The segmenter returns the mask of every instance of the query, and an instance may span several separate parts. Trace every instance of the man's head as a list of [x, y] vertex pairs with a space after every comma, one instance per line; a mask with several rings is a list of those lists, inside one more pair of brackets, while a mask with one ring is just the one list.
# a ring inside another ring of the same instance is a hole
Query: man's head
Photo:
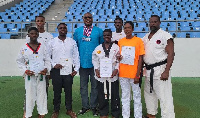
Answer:
[[43, 16], [36, 16], [35, 19], [35, 23], [36, 21], [37, 28], [44, 28], [45, 22], [45, 17]]
[[126, 35], [127, 36], [131, 36], [134, 29], [134, 25], [132, 21], [126, 21], [124, 25], [124, 31]]
[[37, 28], [35, 27], [31, 27], [30, 29], [29, 27], [28, 33], [28, 37], [30, 37], [30, 40], [33, 41], [37, 41], [38, 35], [39, 37], [39, 32]]
[[57, 27], [59, 34], [59, 36], [66, 36], [67, 32], [67, 27], [65, 23], [60, 23], [60, 25], [59, 23]]
[[123, 23], [122, 17], [121, 19], [119, 16], [117, 16], [114, 21], [114, 25], [116, 29], [122, 29]]
[[84, 23], [86, 27], [92, 26], [93, 20], [92, 14], [88, 12], [84, 14], [83, 19]]
[[111, 43], [112, 33], [111, 29], [106, 29], [103, 31], [103, 35], [104, 41], [109, 43], [110, 41]]
[[151, 32], [157, 32], [160, 28], [160, 22], [161, 24], [160, 19], [161, 18], [157, 15], [153, 15], [150, 17], [149, 24], [149, 25]]

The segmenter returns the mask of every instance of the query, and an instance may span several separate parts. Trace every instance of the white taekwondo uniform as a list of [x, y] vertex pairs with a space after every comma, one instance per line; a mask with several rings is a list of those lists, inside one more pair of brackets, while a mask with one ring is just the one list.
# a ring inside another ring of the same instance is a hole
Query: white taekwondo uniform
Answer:
[[[47, 52], [46, 51], [46, 46], [40, 43], [40, 44], [35, 52], [32, 48], [27, 44], [21, 48], [20, 52], [16, 60], [21, 71], [24, 75], [25, 79], [26, 100], [26, 117], [31, 117], [35, 104], [35, 100], [37, 104], [37, 106], [38, 114], [43, 115], [47, 114], [48, 113], [47, 108], [47, 102], [46, 83], [45, 76], [38, 73], [46, 68], [49, 72], [51, 68], [50, 59], [50, 58]], [[36, 75], [29, 76], [25, 74], [26, 69], [27, 70], [30, 70], [34, 72], [35, 74]]]

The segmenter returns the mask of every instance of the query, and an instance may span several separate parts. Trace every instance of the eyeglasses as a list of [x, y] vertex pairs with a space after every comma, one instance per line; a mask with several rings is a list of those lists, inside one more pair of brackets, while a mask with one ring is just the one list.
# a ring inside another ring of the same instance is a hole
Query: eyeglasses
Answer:
[[88, 19], [86, 18], [92, 19], [92, 17], [88, 16], [89, 17], [84, 17], [84, 19]]

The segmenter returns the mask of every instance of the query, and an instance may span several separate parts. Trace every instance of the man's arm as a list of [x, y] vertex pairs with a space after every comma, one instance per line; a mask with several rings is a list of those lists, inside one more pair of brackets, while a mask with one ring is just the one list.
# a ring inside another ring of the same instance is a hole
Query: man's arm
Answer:
[[172, 38], [168, 40], [167, 41], [167, 45], [165, 49], [165, 50], [167, 53], [168, 54], [167, 59], [167, 64], [165, 70], [161, 75], [161, 80], [168, 80], [170, 68], [171, 68], [174, 58], [175, 53], [174, 52], [174, 43]]
[[135, 84], [139, 83], [140, 73], [142, 66], [143, 59], [143, 55], [140, 55], [139, 58], [138, 62], [138, 66], [136, 76], [134, 80], [134, 84]]

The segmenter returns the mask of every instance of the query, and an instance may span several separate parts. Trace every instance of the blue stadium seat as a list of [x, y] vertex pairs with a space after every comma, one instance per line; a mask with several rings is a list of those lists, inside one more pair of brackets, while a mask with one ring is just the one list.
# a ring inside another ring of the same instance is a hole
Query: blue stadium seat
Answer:
[[137, 37], [142, 38], [144, 37], [146, 33], [136, 33]]
[[7, 32], [7, 28], [0, 28], [0, 33], [4, 33]]
[[180, 29], [182, 31], [190, 31], [192, 29], [188, 26], [181, 26]]
[[11, 35], [9, 34], [1, 34], [1, 39], [10, 39]]
[[6, 24], [2, 23], [0, 25], [0, 29], [5, 27], [3, 26]]
[[105, 29], [106, 25], [106, 23], [98, 23], [98, 27], [102, 29], [103, 31]]
[[134, 27], [134, 32], [142, 31], [143, 28], [141, 27]]
[[67, 37], [73, 38], [72, 37], [72, 33], [67, 33]]
[[176, 36], [178, 38], [186, 38], [186, 32], [178, 32]]
[[191, 32], [190, 34], [190, 38], [200, 38], [200, 32]]
[[14, 28], [10, 29], [11, 34], [10, 32], [11, 36], [18, 36], [19, 29], [17, 28]]
[[50, 33], [52, 34], [54, 38], [58, 36], [58, 33]]

